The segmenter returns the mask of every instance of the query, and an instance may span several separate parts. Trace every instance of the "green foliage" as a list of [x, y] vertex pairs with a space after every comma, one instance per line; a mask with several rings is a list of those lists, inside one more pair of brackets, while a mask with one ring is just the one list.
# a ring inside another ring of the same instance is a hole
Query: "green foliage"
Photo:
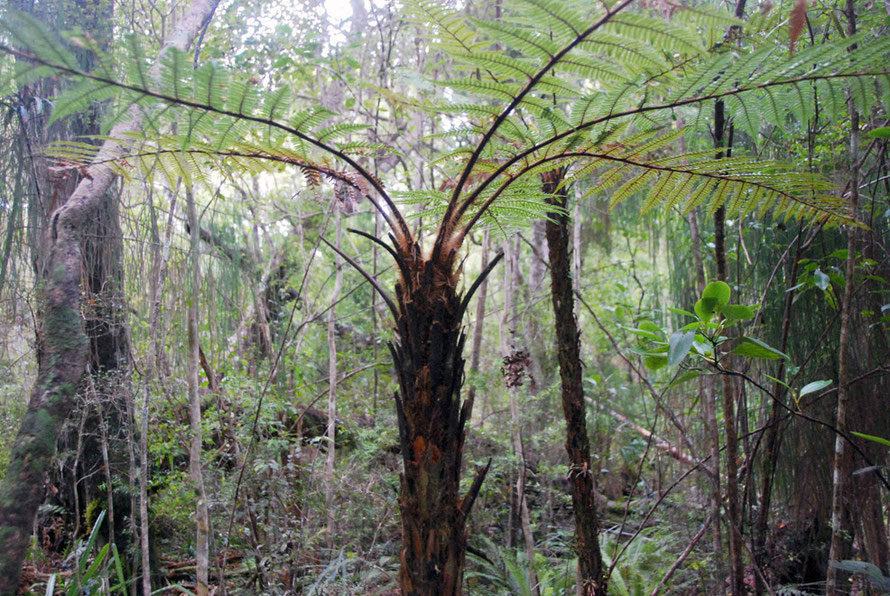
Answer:
[[645, 531], [627, 546], [617, 563], [613, 558], [616, 552], [620, 552], [621, 544], [616, 545], [615, 538], [607, 534], [601, 541], [601, 549], [605, 566], [613, 568], [609, 578], [609, 592], [622, 596], [643, 596], [651, 593], [657, 585], [673, 561], [667, 548], [674, 539], [671, 534], [655, 531]]
[[50, 575], [44, 592], [48, 596], [61, 592], [69, 596], [112, 594], [127, 594], [129, 590], [129, 583], [124, 574], [124, 563], [115, 544], [106, 543], [100, 547], [97, 544], [101, 527], [105, 519], [106, 513], [103, 509], [98, 515], [86, 540], [79, 543], [75, 551], [76, 570], [71, 576]]
[[[484, 177], [463, 199], [467, 206], [459, 212], [470, 221], [494, 207], [493, 220], [542, 216], [547, 211], [515, 198], [535, 183], [507, 192], [510, 187], [555, 167], [570, 167], [570, 177], [597, 172], [601, 180], [593, 192], [610, 190], [612, 205], [646, 189], [644, 209], [680, 207], [684, 212], [703, 204], [712, 212], [724, 204], [729, 212], [840, 222], [848, 218], [829, 181], [781, 164], [747, 157], [720, 158], [716, 150], [666, 156], [658, 152], [684, 133], [678, 129], [665, 134], [677, 110], [700, 107], [713, 98], [724, 98], [754, 136], [759, 129], [748, 103], [767, 101], [766, 120], [779, 127], [788, 112], [803, 121], [813, 113], [812, 97], [845, 97], [839, 87], [849, 84], [859, 109], [865, 112], [888, 84], [887, 74], [878, 67], [890, 48], [888, 39], [870, 39], [850, 53], [851, 39], [838, 39], [800, 51], [791, 60], [757, 32], [736, 48], [703, 45], [719, 38], [717, 31], [737, 21], [713, 9], [678, 10], [671, 22], [620, 7], [609, 13], [592, 13], [587, 5], [572, 6], [553, 0], [525, 0], [513, 3], [497, 22], [478, 20], [433, 2], [417, 2], [408, 7], [413, 19], [424, 24], [434, 46], [450, 56], [457, 77], [434, 83], [472, 101], [431, 103], [431, 109], [483, 121], [469, 130], [488, 131], [463, 169]], [[365, 128], [360, 124], [329, 123], [333, 114], [322, 108], [295, 109], [287, 86], [263, 92], [257, 84], [209, 60], [195, 70], [189, 54], [167, 51], [158, 69], [150, 69], [138, 41], [129, 39], [120, 74], [111, 58], [101, 56], [93, 73], [82, 73], [61, 42], [34, 20], [20, 14], [5, 18], [4, 27], [16, 47], [24, 47], [31, 63], [18, 69], [18, 85], [56, 71], [80, 81], [56, 100], [53, 119], [80, 111], [95, 101], [116, 100], [111, 123], [127, 116], [135, 106], [143, 115], [146, 132], [144, 154], [168, 156], [162, 170], [200, 181], [207, 156], [225, 157], [248, 169], [247, 161], [268, 160], [298, 165], [313, 183], [322, 174], [349, 186], [360, 198], [380, 183], [361, 170], [349, 173], [340, 166], [358, 167], [348, 153], [383, 150], [383, 146], [348, 139]], [[83, 160], [85, 147], [68, 146], [68, 157]], [[880, 88], [874, 94], [864, 82], [866, 77]], [[335, 157], [341, 166], [325, 163], [324, 154]], [[490, 107], [491, 99], [508, 105], [503, 109]], [[167, 109], [151, 108], [160, 101]]]
[[[694, 316], [697, 320], [668, 335], [657, 325], [650, 321], [643, 321], [637, 329], [628, 329], [644, 341], [645, 349], [642, 353], [646, 367], [655, 370], [668, 366], [678, 366], [691, 353], [703, 362], [714, 362], [720, 345], [731, 340], [721, 334], [726, 329], [743, 321], [754, 319], [757, 312], [754, 307], [730, 303], [732, 289], [725, 282], [715, 281], [705, 287], [700, 298], [694, 305], [695, 314], [673, 308], [676, 313], [686, 316]], [[756, 338], [742, 335], [732, 339], [734, 344], [731, 353], [739, 356], [771, 360], [790, 359], [787, 355]]]
[[500, 549], [489, 539], [483, 537], [480, 541], [485, 544], [485, 558], [474, 552], [467, 554], [471, 564], [467, 572], [467, 583], [474, 592], [494, 594], [510, 594], [522, 596], [530, 596], [534, 593], [533, 588], [529, 583], [529, 572], [532, 567], [537, 581], [536, 590], [542, 596], [568, 596], [575, 593], [576, 559], [550, 560], [539, 552], [535, 553], [534, 563], [530, 563], [523, 549]]

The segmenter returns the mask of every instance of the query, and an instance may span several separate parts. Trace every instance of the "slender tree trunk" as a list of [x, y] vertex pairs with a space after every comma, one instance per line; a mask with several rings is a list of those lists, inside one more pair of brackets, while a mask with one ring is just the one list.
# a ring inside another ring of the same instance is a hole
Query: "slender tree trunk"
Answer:
[[[75, 392], [86, 369], [89, 346], [83, 327], [80, 310], [83, 237], [115, 177], [110, 161], [125, 155], [127, 134], [138, 130], [142, 120], [135, 109], [131, 119], [114, 127], [88, 171], [89, 175], [83, 179], [65, 204], [57, 208], [52, 215], [43, 290], [43, 334], [41, 338], [37, 381], [30, 397], [28, 407], [10, 453], [10, 463], [0, 485], [0, 541], [5, 547], [0, 553], [0, 594], [14, 593], [28, 546], [33, 519], [43, 497], [43, 481], [52, 459], [59, 430], [73, 408]], [[194, 0], [165, 43], [165, 47], [186, 48], [212, 13], [216, 0]], [[159, 61], [153, 72], [158, 72]]]
[[[738, 437], [736, 423], [735, 387], [733, 376], [723, 375], [721, 379], [723, 388], [722, 404], [724, 429], [726, 440], [727, 492], [730, 589], [733, 596], [740, 596], [744, 591], [744, 579], [742, 521], [738, 483]], [[727, 276], [725, 241], [725, 208], [721, 205], [714, 214], [715, 239], [715, 256], [718, 280], [726, 282]], [[731, 134], [729, 144], [723, 140], [727, 126], [725, 115], [725, 107], [723, 101], [716, 101], [715, 106], [715, 144], [717, 148], [727, 148], [717, 156], [728, 157], [731, 149]], [[723, 367], [732, 368], [731, 356], [725, 356]]]
[[[148, 482], [150, 475], [148, 456], [148, 436], [150, 409], [151, 385], [153, 380], [161, 381], [160, 376], [163, 372], [161, 355], [163, 340], [159, 332], [153, 332], [150, 339], [150, 350], [144, 383], [144, 395], [141, 408], [141, 417], [139, 447], [140, 459], [139, 489], [140, 515], [140, 538], [142, 585], [143, 595], [151, 595], [151, 577], [150, 532], [148, 497]], [[170, 193], [169, 213], [163, 243], [159, 231], [157, 221], [157, 211], [154, 205], [153, 196], [149, 190], [148, 202], [152, 243], [151, 256], [151, 269], [149, 281], [149, 329], [156, 330], [160, 329], [161, 294], [166, 279], [170, 248], [172, 241], [173, 222], [178, 195], [176, 191]]]
[[[734, 384], [734, 379], [728, 375], [722, 375], [723, 391], [722, 399], [724, 428], [726, 439], [727, 493], [730, 588], [732, 596], [740, 596], [744, 591], [744, 579], [742, 521], [738, 483], [738, 437], [736, 425], [736, 410]], [[718, 159], [730, 156], [732, 143], [731, 124], [727, 121], [724, 102], [719, 100], [715, 102], [714, 119], [714, 144], [717, 149], [726, 149], [716, 154]], [[725, 206], [719, 206], [714, 215], [715, 239], [715, 257], [718, 280], [726, 282], [727, 278], [725, 242]], [[737, 0], [734, 13], [736, 18], [741, 19], [744, 15], [746, 0]], [[726, 39], [731, 40], [736, 29], [740, 30], [741, 26], [732, 26], [727, 32]], [[732, 358], [727, 355], [725, 365], [731, 367]], [[730, 132], [728, 141], [726, 137], [727, 128]]]
[[[473, 328], [472, 351], [468, 376], [472, 377], [478, 373], [480, 365], [484, 326], [488, 283], [487, 279], [482, 281], [477, 293], [475, 317]], [[490, 242], [490, 232], [484, 231], [482, 239], [481, 262], [481, 271], [489, 265]], [[475, 401], [476, 389], [474, 383], [467, 392], [467, 400], [471, 402]], [[483, 413], [485, 409], [483, 401], [482, 409]]]
[[527, 350], [520, 350], [516, 344], [518, 311], [516, 303], [516, 290], [518, 286], [519, 248], [518, 237], [508, 239], [505, 248], [505, 286], [504, 291], [505, 301], [501, 327], [501, 349], [504, 356], [504, 373], [508, 392], [509, 406], [511, 417], [511, 438], [513, 453], [519, 464], [514, 498], [519, 515], [520, 526], [528, 566], [527, 577], [532, 596], [538, 594], [538, 581], [534, 566], [535, 547], [525, 489], [527, 474], [521, 431], [521, 422], [519, 412], [518, 395], [530, 364], [530, 356]]
[[[327, 454], [325, 464], [325, 502], [327, 522], [327, 541], [329, 549], [334, 549], [335, 516], [334, 511], [334, 495], [335, 483], [334, 478], [335, 464], [337, 404], [336, 400], [338, 386], [336, 328], [336, 310], [335, 306], [342, 290], [343, 278], [342, 264], [339, 256], [335, 256], [336, 273], [334, 290], [331, 295], [331, 307], [328, 313], [327, 337], [329, 354], [328, 422], [326, 431], [327, 443]], [[340, 247], [342, 236], [342, 221], [339, 209], [336, 204], [333, 206], [336, 231], [336, 247]]]
[[[709, 497], [712, 521], [712, 542], [717, 578], [725, 575], [721, 526], [719, 522], [722, 508], [722, 496], [720, 478], [720, 441], [715, 409], [716, 395], [714, 377], [709, 374], [700, 379], [703, 424], [706, 442], [711, 461], [709, 467], [713, 473], [710, 482], [710, 493]], [[689, 215], [689, 224], [693, 247], [693, 254], [696, 271], [696, 282], [698, 293], [700, 296], [705, 287], [705, 274], [701, 248], [702, 243], [698, 223], [697, 210], [693, 209]]]
[[[738, 482], [738, 437], [736, 427], [735, 389], [734, 380], [730, 375], [726, 374], [721, 377], [723, 391], [722, 399], [724, 432], [726, 439], [726, 450], [728, 527], [730, 586], [732, 596], [740, 596], [744, 591], [743, 542], [741, 531], [741, 517]], [[724, 239], [724, 226], [725, 214], [721, 206], [715, 214], [715, 252], [717, 263], [718, 277], [719, 281], [726, 281], [726, 269]], [[731, 368], [730, 357], [725, 356], [723, 366]]]
[[[599, 544], [600, 525], [594, 498], [593, 475], [590, 466], [590, 447], [587, 431], [580, 349], [580, 339], [575, 316], [569, 247], [570, 230], [568, 215], [560, 214], [545, 223], [550, 267], [552, 300], [555, 320], [562, 401], [567, 433], [566, 448], [568, 454], [575, 525], [575, 549], [579, 558], [579, 576], [583, 595], [605, 596], [607, 590]], [[555, 170], [543, 175], [543, 191], [554, 196], [548, 200], [555, 206], [565, 209], [567, 202], [566, 188], [557, 189], [563, 175], [564, 170]]]
[[[829, 562], [843, 559], [849, 550], [851, 528], [845, 526], [844, 522], [848, 518], [847, 513], [850, 483], [851, 453], [847, 452], [846, 441], [842, 435], [848, 428], [847, 414], [849, 399], [851, 326], [853, 291], [855, 280], [857, 229], [849, 226], [844, 291], [840, 319], [840, 333], [838, 349], [838, 381], [835, 448], [833, 467], [831, 517], [831, 539], [829, 553]], [[859, 194], [859, 173], [856, 166], [859, 154], [859, 114], [851, 97], [848, 102], [851, 129], [850, 136], [850, 174], [849, 191], [850, 213], [853, 218], [857, 217]], [[827, 596], [833, 596], [838, 592], [840, 583], [838, 570], [829, 566], [826, 590]], [[855, 0], [846, 0], [846, 9], [849, 35], [856, 33]]]
[[[784, 375], [785, 361], [779, 360], [773, 390], [774, 397], [766, 424], [763, 456], [761, 463], [761, 499], [753, 530], [753, 553], [756, 563], [766, 576], [768, 562], [766, 549], [769, 515], [774, 480], [782, 436], [780, 430], [781, 423], [780, 418], [782, 411], [780, 403], [785, 397], [784, 387], [781, 381]], [[791, 313], [795, 295], [794, 290], [788, 289], [785, 294], [779, 350], [786, 352], [790, 329]], [[797, 278], [798, 264], [800, 259], [802, 238], [798, 238], [794, 256], [789, 262], [787, 284], [794, 284]], [[756, 588], [757, 593], [762, 593], [765, 588], [759, 574], [755, 574]]]
[[196, 591], [197, 596], [207, 596], [209, 584], [209, 543], [210, 523], [202, 469], [202, 457], [203, 445], [201, 423], [201, 405], [199, 389], [200, 348], [198, 334], [198, 307], [201, 280], [200, 267], [200, 249], [199, 226], [192, 191], [187, 189], [187, 216], [191, 228], [190, 241], [190, 275], [191, 295], [189, 303], [187, 319], [189, 357], [187, 379], [188, 383], [189, 415], [191, 435], [189, 449], [189, 477], [196, 496], [195, 522], [196, 526], [196, 545], [195, 549], [197, 582]]

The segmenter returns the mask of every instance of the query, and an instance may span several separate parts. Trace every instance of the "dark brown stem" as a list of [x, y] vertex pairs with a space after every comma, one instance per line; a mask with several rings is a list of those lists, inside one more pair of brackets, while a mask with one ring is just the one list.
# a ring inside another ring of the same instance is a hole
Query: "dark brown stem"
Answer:
[[560, 187], [565, 170], [557, 169], [543, 175], [543, 191], [551, 196], [546, 200], [561, 210], [545, 223], [551, 278], [551, 291], [557, 339], [557, 353], [561, 383], [562, 406], [566, 424], [566, 446], [569, 462], [569, 475], [572, 485], [572, 499], [575, 524], [575, 548], [578, 555], [579, 577], [584, 596], [606, 596], [607, 584], [599, 544], [600, 523], [594, 499], [593, 475], [590, 465], [590, 446], [587, 431], [579, 332], [577, 326], [569, 250], [569, 218], [565, 211], [568, 197], [565, 187]]

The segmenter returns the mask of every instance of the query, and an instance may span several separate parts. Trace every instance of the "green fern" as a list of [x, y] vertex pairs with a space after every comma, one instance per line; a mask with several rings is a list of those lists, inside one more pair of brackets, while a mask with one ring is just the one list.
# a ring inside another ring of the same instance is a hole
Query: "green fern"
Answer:
[[[890, 49], [890, 38], [830, 40], [787, 57], [784, 47], [757, 30], [736, 47], [703, 45], [728, 25], [740, 24], [733, 17], [712, 8], [677, 9], [670, 21], [616, 4], [608, 13], [584, 3], [573, 4], [559, 0], [517, 0], [494, 22], [470, 18], [437, 2], [412, 2], [408, 17], [423, 24], [431, 42], [450, 57], [451, 79], [431, 82], [459, 101], [428, 101], [418, 107], [470, 121], [437, 136], [465, 139], [469, 144], [430, 158], [455, 179], [454, 191], [445, 204], [430, 207], [471, 227], [477, 221], [496, 223], [546, 215], [540, 195], [534, 195], [540, 173], [554, 167], [568, 166], [567, 183], [591, 175], [600, 177], [593, 190], [611, 192], [613, 203], [646, 190], [645, 208], [674, 207], [686, 210], [702, 204], [712, 211], [723, 204], [739, 212], [841, 222], [847, 215], [825, 179], [794, 174], [782, 164], [721, 160], [701, 152], [665, 158], [682, 131], [667, 132], [678, 110], [694, 128], [702, 125], [703, 106], [717, 98], [724, 99], [740, 130], [755, 139], [763, 125], [784, 126], [790, 117], [801, 122], [813, 116], [817, 97], [821, 112], [840, 114], [849, 93], [860, 110], [867, 111], [890, 91], [890, 73], [882, 67]], [[382, 185], [348, 156], [384, 151], [383, 145], [358, 138], [365, 126], [336, 122], [331, 112], [314, 106], [299, 110], [287, 88], [267, 90], [211, 61], [195, 70], [189, 56], [178, 51], [166, 54], [155, 76], [135, 38], [127, 41], [120, 74], [109, 57], [101, 57], [93, 73], [80, 73], [63, 43], [27, 16], [17, 15], [2, 21], [13, 46], [25, 48], [30, 62], [15, 73], [17, 83], [59, 72], [78, 81], [57, 99], [53, 118], [62, 118], [97, 102], [115, 101], [109, 123], [125, 117], [133, 109], [141, 110], [146, 127], [144, 153], [165, 162], [164, 171], [181, 171], [188, 179], [201, 181], [211, 155], [247, 169], [251, 160], [296, 165], [318, 175], [352, 181], [361, 192], [384, 193]], [[57, 150], [59, 157], [81, 164], [92, 150], [70, 144]]]

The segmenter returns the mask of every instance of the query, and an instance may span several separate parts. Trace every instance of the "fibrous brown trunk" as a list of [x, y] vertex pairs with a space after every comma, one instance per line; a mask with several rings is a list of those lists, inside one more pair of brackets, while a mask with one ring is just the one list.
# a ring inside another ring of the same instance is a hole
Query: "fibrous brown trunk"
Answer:
[[[0, 542], [4, 547], [0, 552], [0, 594], [14, 594], [19, 579], [22, 563], [27, 552], [33, 519], [43, 498], [43, 481], [51, 463], [59, 430], [74, 406], [74, 395], [86, 369], [89, 345], [83, 326], [80, 309], [83, 253], [82, 248], [83, 237], [115, 178], [111, 162], [125, 155], [126, 142], [127, 134], [138, 130], [142, 121], [135, 109], [132, 118], [114, 127], [87, 173], [64, 205], [57, 207], [50, 219], [47, 256], [42, 301], [43, 325], [37, 381], [11, 451], [9, 465], [0, 485]], [[195, 0], [187, 10], [164, 46], [185, 49], [211, 14], [216, 0]]]
[[396, 303], [397, 341], [390, 346], [401, 390], [395, 395], [403, 463], [400, 493], [402, 536], [400, 583], [403, 595], [461, 595], [466, 545], [466, 521], [488, 467], [481, 469], [468, 493], [462, 499], [459, 490], [466, 425], [471, 415], [473, 403], [469, 398], [461, 404], [460, 391], [464, 374], [463, 351], [465, 336], [461, 329], [461, 319], [466, 306], [456, 290], [458, 276], [455, 251], [442, 251], [438, 257], [425, 258], [414, 240], [396, 248], [402, 275], [396, 287]]
[[[551, 282], [551, 290], [555, 321], [563, 410], [566, 422], [566, 448], [569, 460], [575, 528], [575, 548], [578, 555], [579, 575], [584, 595], [600, 596], [607, 593], [599, 542], [600, 523], [595, 506], [593, 476], [590, 467], [590, 447], [587, 433], [579, 334], [575, 317], [569, 245], [570, 232], [568, 215], [562, 213], [552, 215], [546, 226]], [[567, 201], [566, 188], [558, 189], [564, 170], [555, 170], [543, 175], [543, 190], [552, 196], [548, 200], [552, 205], [565, 209]]]

